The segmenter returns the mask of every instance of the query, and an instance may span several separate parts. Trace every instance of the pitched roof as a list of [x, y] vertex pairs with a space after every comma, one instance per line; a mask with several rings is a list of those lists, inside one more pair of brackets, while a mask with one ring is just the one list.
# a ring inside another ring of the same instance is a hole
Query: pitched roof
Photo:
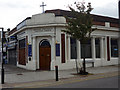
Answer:
[[[99, 24], [103, 25], [103, 23], [108, 22], [110, 22], [113, 27], [118, 27], [119, 21], [119, 19], [110, 17], [97, 15], [91, 14], [92, 15], [94, 24], [98, 24], [99, 21]], [[72, 11], [68, 11], [59, 9], [55, 9], [51, 10], [46, 10], [45, 13], [53, 13], [57, 16], [64, 16], [73, 17], [72, 13], [70, 12]]]

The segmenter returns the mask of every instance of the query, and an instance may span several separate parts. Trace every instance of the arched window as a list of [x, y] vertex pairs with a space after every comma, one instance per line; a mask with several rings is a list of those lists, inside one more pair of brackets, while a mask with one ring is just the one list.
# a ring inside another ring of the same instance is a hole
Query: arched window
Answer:
[[50, 43], [46, 40], [44, 40], [40, 43], [40, 47], [50, 47]]

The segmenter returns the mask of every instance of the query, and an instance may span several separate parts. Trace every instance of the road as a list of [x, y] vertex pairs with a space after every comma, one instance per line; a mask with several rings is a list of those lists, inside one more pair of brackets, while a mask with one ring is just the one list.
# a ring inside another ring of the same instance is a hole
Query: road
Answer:
[[113, 76], [115, 77], [110, 77], [98, 79], [90, 80], [82, 81], [73, 83], [63, 84], [54, 86], [46, 87], [42, 87], [45, 88], [118, 88], [118, 76]]

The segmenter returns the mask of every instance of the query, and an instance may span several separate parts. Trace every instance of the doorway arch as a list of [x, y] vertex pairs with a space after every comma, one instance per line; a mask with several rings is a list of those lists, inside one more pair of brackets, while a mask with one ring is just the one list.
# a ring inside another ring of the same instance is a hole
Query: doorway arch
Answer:
[[39, 45], [39, 64], [40, 70], [50, 70], [51, 56], [51, 46], [48, 40], [42, 40]]

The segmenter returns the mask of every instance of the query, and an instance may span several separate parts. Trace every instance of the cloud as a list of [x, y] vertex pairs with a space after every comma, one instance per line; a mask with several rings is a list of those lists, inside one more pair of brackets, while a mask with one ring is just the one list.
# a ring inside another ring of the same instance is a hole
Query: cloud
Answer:
[[0, 14], [0, 18], [1, 22], [0, 23], [0, 27], [5, 27], [7, 30], [7, 28], [11, 28], [12, 29], [13, 28], [23, 20], [27, 17], [32, 16], [32, 14], [35, 14], [35, 11], [38, 10], [34, 8], [31, 4], [31, 2], [27, 3], [28, 2], [22, 2], [25, 0], [20, 0], [22, 1], [18, 0], [15, 1], [15, 0], [10, 1], [10, 0], [9, 1], [5, 0], [1, 1], [1, 0], [0, 1], [0, 9], [1, 13]]
[[[2, 26], [8, 28], [13, 28], [19, 23], [27, 17], [31, 17], [32, 15], [37, 14], [42, 12], [42, 8], [41, 10], [40, 6], [42, 3], [44, 1], [47, 6], [46, 5], [45, 10], [56, 9], [60, 9], [69, 10], [69, 8], [67, 8], [68, 4], [72, 4], [76, 1], [84, 1], [82, 0], [4, 0], [0, 0], [0, 21], [1, 19], [0, 26]], [[90, 2], [92, 3], [92, 7], [95, 9], [91, 12], [93, 13], [103, 15], [115, 17], [118, 17], [117, 0], [84, 0], [87, 3]]]
[[94, 8], [92, 12], [92, 13], [101, 15], [105, 15], [106, 16], [118, 18], [118, 3], [117, 2], [115, 3], [116, 2], [112, 3], [114, 2], [110, 2], [104, 5], [100, 6], [96, 7], [98, 6], [94, 7]]
[[6, 8], [12, 9], [23, 8], [29, 8], [31, 6], [27, 4], [20, 2], [22, 3], [18, 2], [0, 2], [0, 8], [3, 8], [1, 9]]

